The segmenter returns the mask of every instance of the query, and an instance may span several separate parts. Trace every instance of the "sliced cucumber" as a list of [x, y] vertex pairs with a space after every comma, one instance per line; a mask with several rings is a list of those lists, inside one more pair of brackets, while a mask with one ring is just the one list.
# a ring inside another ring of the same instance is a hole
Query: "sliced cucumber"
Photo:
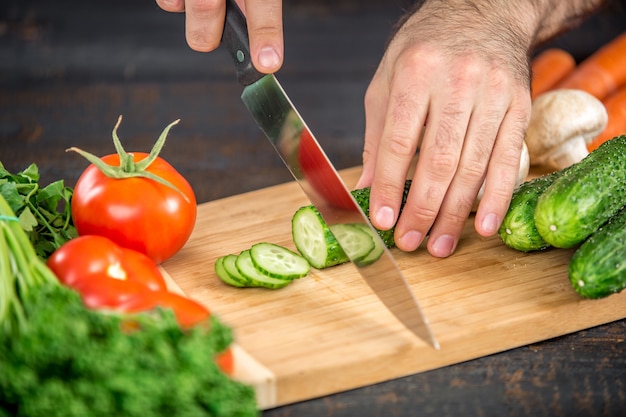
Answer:
[[248, 283], [247, 279], [240, 273], [236, 266], [237, 255], [230, 254], [223, 257], [223, 267], [232, 279], [237, 281], [245, 287]]
[[359, 228], [368, 234], [372, 239], [375, 245], [373, 249], [369, 254], [359, 261], [361, 265], [368, 265], [373, 263], [379, 259], [383, 254], [385, 249], [385, 245], [381, 239], [378, 233], [373, 231], [369, 226], [363, 223], [355, 223], [354, 226]]
[[240, 280], [236, 279], [234, 276], [229, 273], [225, 267], [225, 260], [227, 256], [232, 256], [236, 258], [236, 255], [229, 255], [220, 257], [216, 260], [214, 265], [216, 273], [220, 279], [222, 281], [227, 284], [231, 286], [238, 287], [244, 287], [245, 283]]
[[307, 275], [310, 270], [310, 264], [304, 257], [284, 247], [272, 243], [262, 242], [253, 245], [250, 249], [250, 255], [255, 268], [261, 272], [271, 277], [280, 279], [289, 280], [300, 278]]
[[292, 218], [292, 237], [295, 245], [298, 250], [308, 261], [313, 268], [322, 269], [350, 261], [349, 259], [339, 244], [319, 212], [314, 206], [310, 205], [302, 207], [295, 212]]
[[336, 224], [329, 226], [330, 229], [345, 252], [354, 263], [361, 263], [375, 248], [375, 244], [370, 234], [354, 224]]
[[241, 275], [247, 279], [247, 286], [254, 287], [260, 287], [274, 289], [282, 288], [289, 284], [292, 280], [274, 278], [263, 273], [256, 268], [254, 264], [249, 250], [244, 250], [238, 255], [235, 263], [238, 270]]

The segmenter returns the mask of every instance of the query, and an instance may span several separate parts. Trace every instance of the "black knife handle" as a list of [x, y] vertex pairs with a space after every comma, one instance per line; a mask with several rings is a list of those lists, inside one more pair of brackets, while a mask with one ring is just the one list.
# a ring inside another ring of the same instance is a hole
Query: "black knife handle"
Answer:
[[222, 43], [228, 50], [235, 64], [237, 77], [238, 82], [244, 86], [250, 85], [264, 76], [265, 74], [258, 72], [254, 67], [251, 60], [247, 24], [246, 18], [234, 0], [226, 0], [226, 11], [225, 24], [222, 36]]

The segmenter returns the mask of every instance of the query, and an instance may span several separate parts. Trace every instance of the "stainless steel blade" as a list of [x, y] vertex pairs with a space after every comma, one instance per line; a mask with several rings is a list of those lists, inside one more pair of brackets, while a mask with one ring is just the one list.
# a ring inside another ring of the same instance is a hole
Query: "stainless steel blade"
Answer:
[[[360, 259], [351, 258], [361, 275], [379, 298], [394, 316], [417, 336], [437, 349], [439, 345], [412, 291], [393, 257], [357, 203], [332, 164], [273, 74], [265, 75], [255, 71], [249, 57], [249, 48], [245, 18], [233, 0], [228, 0], [223, 41], [229, 50], [236, 66], [239, 80], [245, 87], [241, 98], [256, 121], [312, 203], [317, 208], [328, 225], [347, 224], [357, 224], [368, 228], [381, 255], [378, 259], [365, 262]], [[342, 248], [348, 247], [348, 242], [337, 233], [337, 239]]]

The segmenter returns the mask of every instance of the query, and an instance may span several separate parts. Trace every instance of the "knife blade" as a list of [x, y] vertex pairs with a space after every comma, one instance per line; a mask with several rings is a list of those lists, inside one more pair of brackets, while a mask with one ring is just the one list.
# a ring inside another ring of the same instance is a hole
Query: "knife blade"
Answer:
[[[239, 83], [243, 86], [242, 100], [283, 161], [312, 203], [329, 226], [340, 224], [356, 224], [367, 227], [381, 256], [375, 261], [366, 263], [345, 251], [363, 278], [386, 307], [401, 323], [418, 337], [438, 350], [439, 345], [417, 300], [393, 257], [350, 192], [304, 121], [273, 74], [264, 74], [256, 71], [251, 61], [246, 19], [234, 0], [227, 0], [225, 25], [222, 40], [234, 62]], [[338, 244], [345, 249], [348, 245], [347, 238], [336, 233]]]

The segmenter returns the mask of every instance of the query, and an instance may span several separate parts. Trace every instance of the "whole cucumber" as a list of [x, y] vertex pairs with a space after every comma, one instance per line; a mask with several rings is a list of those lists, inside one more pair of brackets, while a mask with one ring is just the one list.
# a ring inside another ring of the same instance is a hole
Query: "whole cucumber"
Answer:
[[626, 135], [622, 135], [605, 142], [581, 161], [569, 167], [566, 172], [544, 191], [538, 200], [534, 215], [535, 225], [539, 233], [548, 244], [561, 248], [571, 248], [581, 243], [618, 211], [626, 203]]
[[622, 291], [626, 286], [626, 207], [622, 209], [596, 232], [591, 235], [576, 251], [570, 261], [568, 272], [571, 284], [578, 294], [586, 298], [600, 298]]
[[541, 236], [535, 227], [534, 218], [534, 213], [539, 197], [556, 178], [560, 175], [560, 170], [525, 182], [515, 189], [507, 212], [499, 229], [499, 235], [504, 244], [513, 249], [526, 252], [545, 249], [550, 246]]

